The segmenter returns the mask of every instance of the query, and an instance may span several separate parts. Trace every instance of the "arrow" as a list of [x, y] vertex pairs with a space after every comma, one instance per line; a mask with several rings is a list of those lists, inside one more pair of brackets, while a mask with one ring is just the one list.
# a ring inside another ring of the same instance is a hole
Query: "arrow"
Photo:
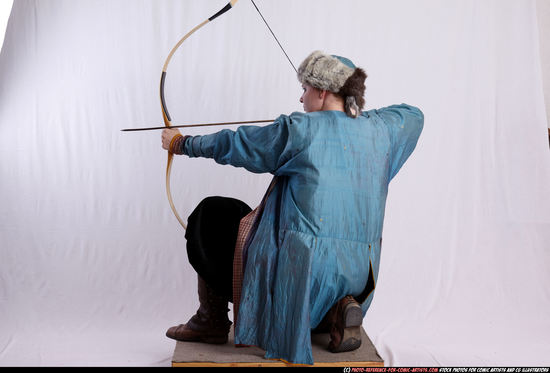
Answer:
[[[173, 125], [169, 127], [169, 128], [183, 128], [197, 127], [216, 126], [229, 125], [244, 124], [261, 123], [274, 122], [274, 120], [255, 120], [251, 121], [247, 121], [227, 122], [209, 123], [197, 124]], [[161, 127], [135, 128], [123, 129], [120, 131], [127, 132], [147, 131], [154, 130], [163, 130], [168, 128], [165, 125]]]

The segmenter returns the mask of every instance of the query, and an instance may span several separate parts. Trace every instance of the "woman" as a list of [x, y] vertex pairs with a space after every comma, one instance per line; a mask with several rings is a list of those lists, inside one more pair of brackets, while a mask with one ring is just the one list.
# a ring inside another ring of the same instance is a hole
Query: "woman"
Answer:
[[[227, 299], [236, 301], [238, 316], [235, 328], [235, 344], [259, 346], [266, 351], [266, 358], [282, 359], [294, 363], [313, 364], [311, 349], [311, 330], [328, 327], [331, 337], [329, 348], [332, 352], [348, 351], [359, 347], [362, 318], [371, 304], [379, 267], [383, 221], [388, 185], [414, 149], [423, 126], [423, 115], [419, 109], [404, 104], [363, 112], [366, 73], [348, 59], [316, 51], [306, 58], [298, 70], [298, 78], [305, 90], [301, 98], [305, 112], [282, 115], [272, 124], [264, 127], [242, 126], [235, 131], [225, 130], [206, 136], [183, 137], [177, 130], [165, 130], [162, 135], [163, 147], [176, 154], [212, 158], [218, 163], [242, 167], [254, 173], [272, 173], [275, 177], [261, 205], [253, 212], [233, 200], [229, 215], [241, 222], [236, 259], [243, 262], [242, 284], [223, 296], [220, 284], [202, 278], [202, 271], [219, 261], [215, 255], [204, 262], [199, 270], [199, 297], [202, 306], [188, 323], [168, 329], [167, 336], [179, 340], [196, 340], [213, 343], [225, 343], [230, 323], [227, 317]], [[196, 208], [194, 215], [217, 208], [213, 205]], [[233, 224], [235, 232], [231, 238], [234, 243], [238, 224]], [[241, 274], [238, 268], [232, 274], [237, 277]]]

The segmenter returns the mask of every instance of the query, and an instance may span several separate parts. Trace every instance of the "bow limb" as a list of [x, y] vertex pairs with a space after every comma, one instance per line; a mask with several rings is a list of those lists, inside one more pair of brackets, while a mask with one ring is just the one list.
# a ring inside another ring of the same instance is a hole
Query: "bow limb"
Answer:
[[169, 152], [168, 153], [167, 165], [166, 172], [166, 190], [169, 203], [172, 210], [176, 218], [182, 227], [186, 230], [187, 226], [183, 221], [176, 209], [171, 193], [170, 182], [171, 170], [173, 158], [173, 153]]
[[[160, 90], [161, 105], [164, 123], [165, 123], [165, 127], [170, 128], [172, 125], [170, 116], [167, 107], [164, 92], [164, 88], [168, 65], [177, 49], [193, 34], [205, 25], [223, 14], [232, 8], [236, 4], [238, 0], [231, 0], [227, 5], [218, 12], [195, 27], [182, 38], [179, 41], [172, 49], [167, 58], [164, 65], [161, 77]], [[173, 160], [173, 154], [169, 151], [166, 170], [166, 190], [169, 203], [173, 212], [181, 226], [186, 230], [187, 227], [176, 210], [171, 193], [170, 182], [171, 169]]]

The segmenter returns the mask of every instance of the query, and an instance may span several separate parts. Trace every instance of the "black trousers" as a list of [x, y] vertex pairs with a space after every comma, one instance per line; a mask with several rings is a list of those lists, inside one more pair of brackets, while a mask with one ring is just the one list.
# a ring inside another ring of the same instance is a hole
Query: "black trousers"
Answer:
[[189, 262], [198, 274], [214, 292], [232, 302], [233, 262], [234, 252], [240, 220], [253, 210], [242, 201], [232, 198], [215, 196], [206, 198], [197, 206], [188, 219], [188, 225], [185, 236], [187, 243], [187, 250]]

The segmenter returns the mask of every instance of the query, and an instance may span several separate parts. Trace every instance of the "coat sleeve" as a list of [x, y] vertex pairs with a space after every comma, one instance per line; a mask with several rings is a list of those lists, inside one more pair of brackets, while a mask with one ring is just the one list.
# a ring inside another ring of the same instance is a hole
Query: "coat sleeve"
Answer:
[[224, 165], [228, 164], [238, 167], [242, 167], [254, 173], [274, 173], [291, 158], [296, 150], [293, 144], [293, 121], [299, 120], [299, 114], [288, 116], [282, 115], [271, 124], [266, 126], [243, 126], [234, 131], [226, 129], [209, 135], [189, 137], [185, 142], [183, 152], [190, 157], [199, 157], [212, 158], [218, 163]]
[[390, 160], [390, 180], [395, 176], [412, 153], [417, 145], [418, 140], [423, 128], [424, 120], [424, 115], [418, 108], [404, 104], [400, 104], [378, 110], [376, 111], [387, 127], [389, 132], [391, 141]]

